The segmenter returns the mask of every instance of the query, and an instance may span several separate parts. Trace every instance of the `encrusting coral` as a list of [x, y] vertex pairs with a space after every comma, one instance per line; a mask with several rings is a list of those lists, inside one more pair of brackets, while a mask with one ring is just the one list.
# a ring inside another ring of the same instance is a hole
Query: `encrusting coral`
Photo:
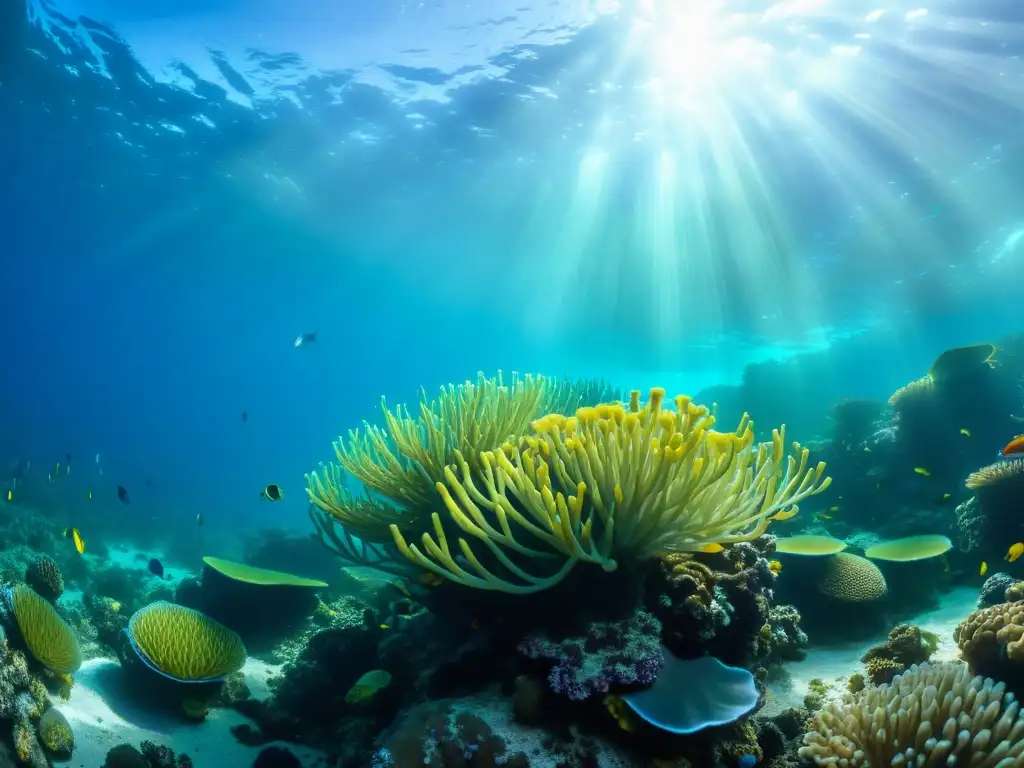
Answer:
[[[794, 443], [795, 455], [786, 456], [783, 431], [774, 430], [771, 442], [756, 444], [751, 421], [745, 416], [734, 433], [714, 432], [715, 416], [683, 395], [675, 398], [676, 411], [663, 408], [664, 390], [655, 388], [643, 409], [634, 391], [628, 409], [616, 404], [578, 409], [575, 418], [552, 414], [533, 422], [533, 434], [478, 455], [482, 470], [477, 473], [460, 453], [456, 467], [446, 467], [436, 487], [453, 521], [465, 533], [483, 544], [495, 566], [485, 566], [466, 538], [458, 538], [458, 550], [473, 572], [462, 567], [453, 555], [439, 514], [432, 514], [434, 535], [423, 533], [421, 547], [407, 542], [397, 525], [391, 527], [398, 548], [407, 558], [438, 575], [466, 586], [515, 593], [537, 592], [559, 583], [578, 562], [589, 562], [609, 571], [617, 569], [617, 558], [642, 559], [664, 552], [700, 551], [710, 546], [749, 541], [764, 533], [772, 516], [829, 487], [823, 463], [809, 467], [809, 452]], [[533, 562], [556, 563], [542, 575], [531, 574], [512, 559], [516, 555]], [[531, 547], [516, 538], [510, 523], [533, 539]]]
[[1015, 690], [1021, 688], [1024, 683], [1024, 601], [998, 604], [972, 612], [954, 631], [954, 638], [964, 659], [975, 673], [995, 677], [1010, 683]]
[[912, 665], [926, 663], [937, 647], [938, 639], [934, 634], [926, 632], [911, 624], [899, 624], [891, 630], [885, 642], [871, 648], [860, 659], [865, 665], [870, 681], [876, 684], [889, 683], [895, 675], [903, 672]]
[[1012, 766], [1024, 753], [1024, 724], [1013, 696], [1007, 693], [1005, 685], [970, 673], [965, 664], [951, 663], [917, 665], [893, 679], [892, 683], [868, 687], [856, 693], [846, 694], [841, 702], [832, 702], [814, 714], [798, 756], [821, 766], [844, 766], [866, 768], [894, 765]]

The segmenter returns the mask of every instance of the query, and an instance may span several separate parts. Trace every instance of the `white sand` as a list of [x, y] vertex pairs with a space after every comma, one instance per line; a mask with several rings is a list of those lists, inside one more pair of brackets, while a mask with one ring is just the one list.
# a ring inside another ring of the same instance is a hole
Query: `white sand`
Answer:
[[[782, 678], [768, 683], [768, 697], [762, 715], [771, 716], [791, 706], [800, 706], [808, 692], [808, 682], [816, 678], [834, 685], [837, 695], [845, 692], [847, 678], [855, 672], [864, 672], [860, 658], [869, 648], [885, 641], [887, 631], [877, 636], [847, 644], [809, 649], [805, 661], [789, 662], [784, 665]], [[932, 662], [959, 659], [958, 649], [953, 639], [953, 631], [976, 607], [978, 592], [977, 588], [961, 587], [939, 596], [940, 603], [937, 609], [906, 621], [936, 634], [941, 640], [936, 652], [931, 658]]]
[[[171, 714], [149, 710], [123, 689], [123, 673], [118, 663], [102, 659], [86, 661], [76, 675], [71, 699], [67, 702], [53, 701], [70, 722], [75, 735], [76, 745], [74, 753], [67, 765], [85, 768], [101, 768], [109, 748], [125, 743], [137, 746], [143, 739], [169, 746], [177, 753], [188, 753], [197, 768], [249, 768], [262, 747], [252, 748], [239, 744], [229, 730], [231, 726], [250, 721], [234, 710], [214, 708], [203, 723], [188, 723]], [[251, 659], [243, 670], [255, 698], [264, 698], [267, 694], [267, 677], [277, 669]], [[320, 754], [298, 746], [282, 744], [293, 751], [306, 768], [324, 764]]]

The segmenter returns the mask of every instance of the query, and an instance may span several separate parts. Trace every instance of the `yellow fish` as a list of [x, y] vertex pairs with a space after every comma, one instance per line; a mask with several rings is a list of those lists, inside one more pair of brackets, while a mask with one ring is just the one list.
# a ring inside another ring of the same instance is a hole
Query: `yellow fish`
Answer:
[[925, 468], [917, 467], [913, 471], [918, 474], [928, 477], [931, 476], [931, 472]]
[[944, 500], [949, 500], [947, 499], [951, 498], [951, 494], [947, 492], [948, 493], [944, 493], [942, 499]]
[[387, 630], [390, 628], [389, 625], [385, 624], [380, 624], [379, 627], [382, 630]]
[[88, 499], [91, 500], [92, 500], [93, 497], [92, 492], [90, 489], [88, 492]]
[[1018, 542], [1010, 546], [1010, 547], [1004, 559], [1012, 563], [1016, 561], [1024, 552], [1024, 543]]
[[836, 506], [832, 506], [829, 510], [829, 512], [835, 513], [840, 511], [840, 508], [837, 504]]
[[8, 502], [12, 501], [13, 492], [9, 489], [7, 492], [7, 494], [6, 498]]
[[817, 516], [818, 519], [826, 520], [830, 520], [834, 519], [832, 515], [827, 514], [823, 513], [819, 513]]
[[[776, 521], [782, 521], [787, 520], [793, 517], [798, 513], [798, 509], [782, 510], [768, 518], [769, 520]], [[716, 552], [721, 550], [719, 548]]]
[[965, 428], [961, 428], [960, 430], [960, 434], [965, 436], [970, 437], [972, 436], [969, 430]]
[[983, 576], [987, 574], [988, 569], [988, 565], [986, 561], [982, 561], [980, 566], [979, 575]]
[[716, 543], [710, 543], [704, 545], [700, 547], [698, 551], [711, 554], [718, 553], [722, 552], [725, 549], [723, 545]]
[[780, 561], [776, 560], [770, 560], [769, 563], [769, 567], [772, 572], [776, 574], [780, 573], [782, 570], [782, 565]]
[[85, 548], [85, 544], [77, 528], [66, 528], [63, 533], [64, 537], [72, 539], [75, 547], [79, 554], [84, 554]]

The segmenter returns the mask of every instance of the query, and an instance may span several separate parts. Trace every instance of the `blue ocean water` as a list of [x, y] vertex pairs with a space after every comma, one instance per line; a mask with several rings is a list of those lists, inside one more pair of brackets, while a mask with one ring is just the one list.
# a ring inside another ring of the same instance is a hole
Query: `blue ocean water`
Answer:
[[[602, 377], [623, 388], [653, 386], [694, 393], [751, 379], [782, 382], [767, 415], [813, 431], [829, 406], [842, 396], [884, 396], [922, 372], [941, 349], [1019, 331], [1024, 283], [1024, 158], [1019, 127], [1024, 106], [1024, 11], [1013, 1], [942, 2], [923, 8], [862, 2], [526, 2], [129, 2], [125, 0], [8, 0], [0, 18], [0, 224], [4, 291], [0, 301], [0, 464], [46, 467], [71, 455], [72, 475], [34, 491], [68, 511], [123, 527], [185, 528], [202, 511], [208, 530], [228, 534], [272, 524], [306, 528], [303, 474], [331, 457], [330, 441], [376, 413], [382, 393], [393, 403], [496, 369]], [[287, 494], [280, 504], [262, 504], [257, 494], [269, 482], [281, 483]], [[296, 335], [318, 330], [317, 343], [294, 348]], [[129, 509], [117, 502], [117, 484], [131, 491]], [[794, 380], [816, 396], [794, 397]]]

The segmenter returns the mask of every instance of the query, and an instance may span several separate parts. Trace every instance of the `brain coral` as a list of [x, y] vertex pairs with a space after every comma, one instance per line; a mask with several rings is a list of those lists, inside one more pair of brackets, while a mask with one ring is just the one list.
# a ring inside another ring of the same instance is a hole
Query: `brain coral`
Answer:
[[819, 591], [828, 596], [842, 601], [853, 602], [864, 602], [876, 600], [884, 596], [887, 591], [887, 585], [883, 575], [876, 565], [865, 558], [845, 552], [840, 552], [831, 557], [818, 583]]
[[125, 631], [133, 648], [145, 664], [160, 674], [180, 682], [201, 682], [218, 680], [240, 669], [246, 660], [246, 649], [241, 639], [236, 633], [200, 612], [160, 600], [143, 608], [133, 615]]
[[1024, 601], [1009, 603], [1002, 603], [974, 611], [954, 630], [954, 637], [960, 649], [963, 659], [976, 671], [987, 673], [1001, 670], [1008, 664], [1017, 664], [1024, 660]]
[[26, 646], [35, 659], [50, 670], [60, 673], [72, 673], [80, 667], [82, 658], [78, 640], [73, 630], [57, 613], [51, 604], [24, 583], [4, 590], [5, 604], [13, 615]]
[[847, 694], [842, 702], [832, 702], [814, 715], [798, 756], [819, 765], [876, 768], [883, 766], [1008, 766], [1019, 765], [1024, 754], [1024, 724], [1013, 696], [1005, 692], [1005, 686], [990, 679], [972, 676], [964, 664], [949, 662], [940, 664], [915, 666], [886, 685], [868, 687], [858, 693]]
[[35, 559], [26, 569], [25, 578], [26, 583], [36, 591], [41, 596], [52, 602], [57, 600], [64, 591], [64, 583], [60, 569], [52, 558], [42, 555]]

